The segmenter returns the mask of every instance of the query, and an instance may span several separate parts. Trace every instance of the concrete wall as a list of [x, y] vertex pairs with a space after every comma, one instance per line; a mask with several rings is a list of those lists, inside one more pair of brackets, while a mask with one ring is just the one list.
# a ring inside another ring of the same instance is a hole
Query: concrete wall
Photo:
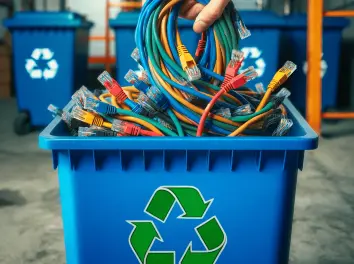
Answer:
[[6, 30], [2, 24], [2, 21], [8, 16], [6, 8], [0, 6], [0, 39], [2, 39]]
[[[104, 35], [105, 25], [105, 1], [85, 0], [67, 0], [67, 5], [69, 9], [79, 13], [87, 16], [89, 20], [95, 23], [95, 25], [91, 31], [91, 35]], [[90, 43], [90, 56], [104, 56], [104, 41], [96, 41]], [[115, 17], [118, 13], [120, 9], [112, 8], [110, 16]], [[115, 42], [111, 42], [111, 49], [113, 55], [115, 48], [114, 49]], [[113, 36], [113, 31], [112, 34]]]

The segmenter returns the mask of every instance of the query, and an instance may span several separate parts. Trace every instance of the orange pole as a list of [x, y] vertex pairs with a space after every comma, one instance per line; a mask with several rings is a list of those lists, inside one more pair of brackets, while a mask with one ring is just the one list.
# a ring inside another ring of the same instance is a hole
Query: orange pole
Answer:
[[142, 7], [142, 3], [140, 2], [121, 2], [119, 3], [109, 3], [110, 8], [111, 7], [126, 8], [140, 8]]
[[114, 64], [116, 61], [115, 57], [111, 57], [107, 59], [105, 56], [91, 56], [93, 57], [89, 57], [89, 63], [92, 64], [104, 64], [108, 63], [110, 64]]
[[[89, 39], [91, 41], [104, 41], [106, 40], [106, 36], [90, 36]], [[114, 37], [112, 36], [108, 39], [111, 41], [115, 40], [114, 39]]]
[[323, 0], [309, 0], [308, 3], [308, 19], [307, 42], [307, 59], [308, 63], [307, 84], [307, 94], [306, 99], [307, 119], [311, 127], [319, 134], [321, 129], [322, 107], [322, 90], [321, 67], [322, 46], [323, 4]]
[[340, 10], [336, 11], [328, 11], [324, 12], [324, 16], [329, 17], [354, 17], [354, 11], [352, 10]]
[[105, 70], [108, 72], [110, 72], [110, 64], [109, 60], [110, 56], [110, 38], [109, 19], [109, 10], [110, 12], [109, 0], [106, 0], [105, 19], [105, 55], [106, 59], [105, 66]]
[[322, 116], [323, 118], [328, 119], [354, 119], [354, 112], [340, 112], [342, 113], [338, 112], [339, 113], [333, 112], [326, 112], [328, 113], [323, 113]]

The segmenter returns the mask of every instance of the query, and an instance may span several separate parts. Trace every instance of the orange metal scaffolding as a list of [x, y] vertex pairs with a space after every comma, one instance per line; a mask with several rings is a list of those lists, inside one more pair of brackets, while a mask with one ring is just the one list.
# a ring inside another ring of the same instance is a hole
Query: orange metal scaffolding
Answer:
[[308, 31], [307, 56], [308, 64], [306, 110], [307, 108], [307, 119], [312, 128], [318, 133], [321, 134], [321, 126], [322, 118], [331, 119], [354, 119], [354, 112], [322, 113], [322, 90], [321, 67], [322, 51], [323, 21], [323, 17], [354, 17], [354, 11], [345, 10], [341, 11], [323, 11], [323, 0], [308, 0]]
[[110, 29], [109, 25], [110, 13], [111, 8], [115, 8], [128, 9], [126, 10], [137, 8], [141, 8], [142, 4], [141, 2], [127, 2], [113, 3], [108, 0], [106, 0], [105, 11], [105, 35], [101, 36], [92, 36], [88, 39], [91, 41], [104, 41], [105, 45], [105, 54], [104, 56], [94, 57], [89, 57], [89, 63], [92, 64], [97, 64], [101, 63], [105, 65], [105, 69], [109, 72], [112, 64], [114, 64], [116, 60], [115, 58], [111, 56], [111, 51], [110, 47], [111, 41], [114, 41], [114, 36], [111, 36]]

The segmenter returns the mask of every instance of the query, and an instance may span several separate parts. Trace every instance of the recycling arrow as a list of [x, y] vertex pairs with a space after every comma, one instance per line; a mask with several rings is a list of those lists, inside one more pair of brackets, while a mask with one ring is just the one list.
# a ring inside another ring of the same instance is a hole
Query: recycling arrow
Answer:
[[132, 232], [129, 238], [129, 244], [137, 258], [139, 259], [140, 263], [147, 264], [163, 263], [170, 264], [168, 263], [175, 264], [175, 252], [149, 252], [155, 240], [162, 242], [164, 241], [156, 228], [155, 224], [151, 221], [126, 221], [134, 227]]
[[31, 57], [36, 60], [39, 60], [42, 53], [41, 49], [34, 49], [32, 53]]
[[[170, 186], [164, 186], [158, 188], [151, 197], [146, 207], [144, 212], [155, 218], [162, 222], [166, 221], [175, 203], [179, 204], [184, 213], [177, 218], [181, 219], [200, 219], [204, 217], [213, 200], [205, 201], [201, 193], [197, 188], [189, 186], [172, 187]], [[195, 231], [206, 249], [203, 251], [197, 251], [192, 249], [192, 242], [189, 243], [182, 257], [178, 263], [181, 264], [215, 264], [226, 245], [227, 241], [226, 233], [224, 231], [216, 216], [214, 216], [196, 227]], [[176, 264], [175, 251], [151, 251], [152, 246], [156, 240], [164, 242], [153, 221], [126, 221], [134, 227], [129, 237], [129, 244], [140, 264]]]
[[41, 79], [42, 77], [42, 71], [38, 69], [32, 71], [31, 72], [30, 74], [31, 78], [36, 79]]
[[[321, 63], [321, 78], [323, 78], [325, 76], [328, 69], [328, 65], [326, 61], [324, 60], [322, 60]], [[308, 63], [306, 62], [304, 62], [303, 69], [304, 74], [306, 75], [308, 71]]]
[[28, 72], [32, 71], [37, 65], [35, 61], [32, 59], [28, 59], [27, 58], [25, 67]]
[[52, 69], [45, 69], [43, 72], [43, 76], [45, 80], [46, 78], [46, 80], [54, 78], [56, 74], [56, 71]]
[[189, 219], [187, 218], [198, 219], [202, 219], [207, 211], [213, 200], [205, 201], [202, 195], [199, 190], [193, 187], [159, 187], [152, 196], [146, 208], [145, 207], [145, 212], [155, 218], [164, 223], [168, 217], [176, 201], [179, 204], [184, 213], [177, 218]]
[[[155, 240], [163, 241], [156, 227], [152, 221], [126, 221], [134, 227], [132, 232], [129, 238], [129, 242], [132, 249], [136, 256], [140, 261], [142, 263], [166, 263], [166, 264], [170, 263], [174, 264], [174, 252], [166, 252], [158, 253], [160, 252], [151, 253], [149, 252]], [[162, 262], [156, 262], [156, 260], [160, 260]]]
[[206, 251], [192, 251], [192, 242], [190, 243], [181, 259], [180, 264], [193, 264], [197, 263], [210, 264], [214, 264], [217, 260], [226, 245], [227, 241], [226, 235], [224, 231], [216, 217], [213, 217], [208, 220], [197, 227], [195, 229], [202, 242], [206, 249]]
[[144, 264], [160, 264], [164, 263], [165, 264], [175, 264], [175, 252], [164, 252], [160, 251], [162, 252], [149, 252], [146, 259], [146, 263], [145, 261]]
[[57, 61], [53, 59], [54, 60], [51, 60], [47, 63], [50, 69], [54, 70], [58, 69], [59, 66], [58, 65]]
[[[32, 51], [31, 58], [30, 58], [26, 60], [25, 68], [26, 70], [29, 74], [32, 79], [40, 79], [44, 78], [45, 80], [54, 79], [58, 71], [59, 66], [56, 60], [53, 58], [54, 54], [49, 48], [45, 48], [41, 49], [37, 48]], [[42, 60], [47, 61], [47, 66], [43, 70], [38, 68], [37, 60]]]
[[246, 59], [250, 59], [253, 60], [255, 65], [255, 69], [259, 77], [263, 76], [265, 72], [266, 66], [266, 64], [264, 60], [261, 56], [262, 55], [262, 51], [259, 48], [255, 47], [245, 47], [241, 49], [244, 54], [245, 61], [242, 63], [241, 67], [241, 71], [245, 70], [244, 68]]
[[265, 61], [262, 59], [258, 59], [255, 63], [258, 68], [264, 69], [266, 66]]
[[256, 59], [260, 57], [262, 53], [257, 47], [252, 47], [251, 49], [250, 47], [251, 58]]
[[42, 57], [44, 60], [48, 60], [52, 59], [52, 58], [54, 54], [54, 53], [49, 50], [51, 49], [45, 48], [43, 49], [42, 50]]

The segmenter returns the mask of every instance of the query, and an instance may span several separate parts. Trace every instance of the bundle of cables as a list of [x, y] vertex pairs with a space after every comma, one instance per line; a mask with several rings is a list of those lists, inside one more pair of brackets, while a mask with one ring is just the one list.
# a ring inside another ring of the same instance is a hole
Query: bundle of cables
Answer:
[[[241, 72], [240, 68], [244, 66], [244, 54], [238, 50], [239, 40], [251, 36], [231, 0], [222, 15], [206, 32], [202, 33], [194, 57], [183, 44], [178, 29], [178, 16], [183, 0], [147, 0], [143, 7], [138, 21], [135, 37], [137, 48], [132, 52], [132, 57], [138, 64], [139, 71], [130, 70], [124, 77], [132, 86], [123, 87], [105, 71], [97, 78], [106, 90], [97, 90], [93, 93], [83, 87], [74, 94], [72, 99], [77, 103], [70, 111], [64, 111], [54, 106], [50, 106], [49, 110], [58, 115], [67, 123], [73, 135], [86, 136], [232, 136], [282, 136], [287, 134], [292, 126], [292, 120], [288, 118], [283, 102], [291, 93], [285, 88], [280, 88], [296, 69], [296, 65], [289, 61], [276, 73], [266, 89], [259, 82], [254, 89], [246, 88], [246, 84], [257, 77], [257, 72], [252, 66]], [[202, 4], [207, 4], [209, 0], [197, 0]]]

